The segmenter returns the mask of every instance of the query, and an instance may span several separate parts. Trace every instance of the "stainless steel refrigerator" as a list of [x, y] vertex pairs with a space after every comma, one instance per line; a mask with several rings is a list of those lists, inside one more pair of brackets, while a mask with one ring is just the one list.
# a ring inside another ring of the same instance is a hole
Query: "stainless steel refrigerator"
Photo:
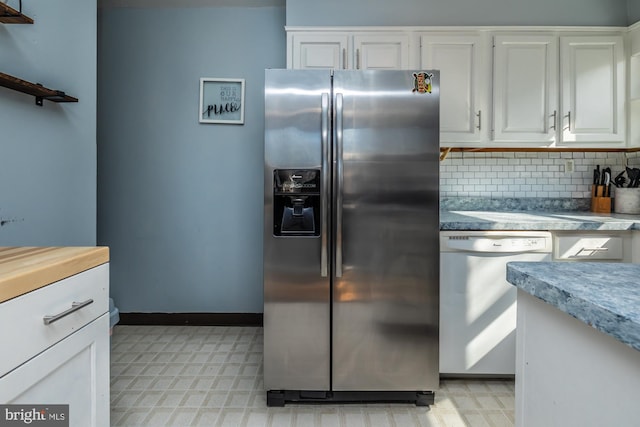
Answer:
[[282, 406], [288, 401], [412, 401], [419, 405], [431, 404], [439, 382], [439, 71], [375, 71], [265, 70], [264, 281], [264, 382], [269, 406]]

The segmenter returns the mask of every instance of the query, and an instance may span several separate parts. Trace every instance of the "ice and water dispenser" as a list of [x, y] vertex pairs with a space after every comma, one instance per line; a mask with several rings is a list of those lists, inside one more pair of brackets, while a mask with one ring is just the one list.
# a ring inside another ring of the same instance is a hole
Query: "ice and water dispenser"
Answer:
[[314, 169], [275, 169], [274, 174], [273, 196], [274, 200], [274, 236], [318, 236], [320, 232], [320, 170]]

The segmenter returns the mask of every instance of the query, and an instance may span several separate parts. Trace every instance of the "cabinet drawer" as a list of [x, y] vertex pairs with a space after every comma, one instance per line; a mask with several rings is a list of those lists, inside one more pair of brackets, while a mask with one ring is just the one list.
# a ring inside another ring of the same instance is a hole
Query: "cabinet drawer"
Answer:
[[[69, 426], [90, 427], [109, 427], [109, 339], [107, 331], [109, 326], [108, 314], [104, 314], [84, 327], [28, 361], [0, 379], [0, 403], [5, 404], [39, 405], [54, 404], [69, 404]], [[9, 425], [19, 425], [26, 426], [27, 424], [10, 422]], [[43, 425], [35, 421], [32, 426]]]
[[624, 257], [624, 247], [622, 237], [606, 235], [607, 236], [586, 235], [582, 236], [556, 236], [554, 244], [554, 258], [561, 260], [600, 260], [621, 261]]
[[[0, 304], [0, 341], [4, 349], [11, 349], [3, 352], [0, 356], [0, 377], [41, 352], [58, 342], [102, 315], [108, 312], [108, 276], [109, 272], [107, 263], [54, 283]], [[71, 309], [73, 303], [82, 303], [91, 300], [92, 302], [48, 324], [44, 322], [44, 316], [55, 316]]]

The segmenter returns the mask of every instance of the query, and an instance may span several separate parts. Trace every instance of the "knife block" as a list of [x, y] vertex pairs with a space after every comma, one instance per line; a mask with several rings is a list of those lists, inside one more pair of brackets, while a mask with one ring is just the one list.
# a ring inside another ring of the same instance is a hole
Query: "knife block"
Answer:
[[601, 185], [593, 185], [591, 193], [591, 212], [600, 213], [611, 213], [612, 200], [611, 197], [605, 197], [607, 186]]

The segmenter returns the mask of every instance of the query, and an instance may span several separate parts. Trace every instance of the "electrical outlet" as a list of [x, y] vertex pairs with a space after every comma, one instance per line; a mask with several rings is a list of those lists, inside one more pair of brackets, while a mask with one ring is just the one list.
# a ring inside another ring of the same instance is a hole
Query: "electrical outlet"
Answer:
[[566, 160], [565, 165], [565, 173], [573, 173], [575, 170], [574, 160], [572, 159], [568, 159], [570, 160]]

